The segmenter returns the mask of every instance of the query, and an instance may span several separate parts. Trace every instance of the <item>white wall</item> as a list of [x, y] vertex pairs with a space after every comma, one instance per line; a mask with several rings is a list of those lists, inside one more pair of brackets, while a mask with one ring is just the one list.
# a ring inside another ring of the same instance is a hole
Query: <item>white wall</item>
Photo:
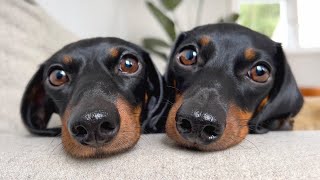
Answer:
[[[165, 39], [169, 39], [146, 7], [144, 0], [36, 0], [50, 15], [69, 30], [82, 38], [101, 36], [115, 36], [140, 44], [143, 38], [149, 36], [159, 37]], [[320, 72], [317, 67], [320, 67], [320, 51], [316, 50], [313, 52], [305, 51], [301, 52], [291, 51], [287, 51], [288, 58], [299, 85], [308, 86], [320, 86]], [[202, 16], [200, 24], [206, 24], [216, 22], [220, 17], [230, 13], [232, 9], [232, 0], [204, 0], [204, 5], [202, 11]], [[176, 16], [182, 31], [188, 30], [194, 27], [195, 23], [196, 12], [198, 5], [198, 1], [192, 0], [185, 0], [177, 9]], [[157, 62], [156, 64], [161, 67], [165, 66], [164, 62], [153, 56], [153, 59]], [[153, 0], [157, 4], [160, 0]]]
[[320, 87], [320, 53], [319, 49], [308, 49], [310, 50], [304, 49], [306, 50], [295, 51], [289, 50], [285, 51], [287, 52], [287, 58], [297, 81], [300, 86], [315, 86]]
[[[113, 36], [122, 38], [141, 45], [142, 39], [145, 37], [158, 37], [169, 40], [166, 34], [161, 28], [156, 20], [146, 7], [145, 0], [35, 0], [41, 6], [56, 20], [70, 31], [76, 34], [81, 38], [85, 38], [101, 36]], [[231, 11], [230, 4], [231, 0], [204, 0], [203, 9], [201, 15], [200, 24], [214, 23], [222, 16], [224, 16]], [[198, 1], [192, 0], [185, 0], [177, 7], [175, 15], [179, 23], [179, 27], [181, 31], [189, 30], [195, 26], [196, 13], [198, 5]], [[156, 56], [152, 56], [153, 59], [159, 68], [162, 73], [166, 62], [161, 60]], [[154, 4], [159, 4], [159, 0], [153, 0]]]
[[[166, 35], [157, 22], [146, 7], [144, 0], [36, 0], [48, 13], [60, 23], [72, 32], [83, 38], [99, 36], [117, 36], [132, 41], [136, 43], [140, 43], [142, 38], [148, 36], [158, 36], [166, 38]], [[228, 0], [227, 1], [215, 0], [204, 0], [204, 4], [202, 14], [201, 23], [213, 23], [220, 17], [226, 14], [229, 10]], [[182, 30], [188, 30], [195, 25], [195, 17], [198, 1], [192, 0], [185, 0], [177, 9], [176, 15], [178, 17], [179, 24]], [[159, 3], [155, 0], [152, 2]]]

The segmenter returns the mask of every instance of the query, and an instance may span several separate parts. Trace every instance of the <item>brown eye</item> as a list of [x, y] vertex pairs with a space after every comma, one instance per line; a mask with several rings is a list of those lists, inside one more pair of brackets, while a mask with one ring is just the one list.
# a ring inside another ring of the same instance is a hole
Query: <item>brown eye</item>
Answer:
[[257, 82], [262, 83], [266, 82], [269, 78], [270, 77], [270, 73], [268, 69], [268, 68], [264, 67], [266, 66], [260, 65], [258, 65], [254, 67], [248, 72], [249, 77], [253, 80]]
[[128, 57], [124, 57], [121, 59], [119, 69], [121, 72], [131, 74], [135, 72], [139, 69], [139, 64], [137, 60], [133, 57], [127, 56]]
[[183, 50], [183, 51], [179, 53], [178, 57], [180, 62], [185, 65], [192, 65], [196, 63], [197, 61], [197, 52], [195, 50], [191, 49], [187, 49]]
[[65, 71], [63, 70], [54, 70], [50, 73], [49, 78], [49, 82], [54, 86], [60, 86], [69, 81], [69, 79]]

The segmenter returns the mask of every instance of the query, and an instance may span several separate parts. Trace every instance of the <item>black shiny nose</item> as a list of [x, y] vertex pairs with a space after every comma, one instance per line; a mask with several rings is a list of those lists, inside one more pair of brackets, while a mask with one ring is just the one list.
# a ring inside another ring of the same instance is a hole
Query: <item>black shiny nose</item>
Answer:
[[224, 129], [224, 124], [218, 121], [217, 121], [215, 117], [207, 113], [203, 113], [197, 112], [193, 116], [182, 114], [177, 114], [176, 123], [177, 130], [181, 135], [182, 137], [191, 142], [206, 145], [211, 143], [218, 139], [222, 134]]
[[95, 112], [86, 113], [79, 117], [74, 118], [70, 120], [69, 127], [69, 131], [73, 137], [76, 140], [83, 145], [86, 145], [94, 147], [101, 147], [106, 143], [112, 140], [116, 135], [119, 129], [120, 123], [118, 114], [111, 114], [104, 111], [93, 111]]

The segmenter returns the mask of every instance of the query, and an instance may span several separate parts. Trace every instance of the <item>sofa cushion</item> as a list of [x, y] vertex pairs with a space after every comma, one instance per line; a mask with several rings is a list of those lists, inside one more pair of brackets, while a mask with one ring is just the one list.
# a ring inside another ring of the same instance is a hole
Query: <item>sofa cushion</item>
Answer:
[[172, 141], [162, 134], [148, 135], [143, 135], [136, 146], [132, 149], [124, 153], [103, 158], [82, 160], [69, 157], [63, 150], [60, 138], [51, 138], [23, 136], [0, 134], [0, 179], [103, 179], [316, 179], [320, 178], [320, 135], [319, 131], [294, 131], [290, 132], [272, 132], [262, 135], [249, 135], [244, 142], [234, 147], [224, 151], [214, 152], [201, 152], [183, 149], [176, 147]]
[[66, 44], [77, 39], [74, 35], [62, 28], [56, 23], [36, 4], [20, 0], [2, 0], [0, 4], [0, 58], [1, 62], [0, 71], [0, 80], [1, 84], [0, 93], [0, 98], [2, 102], [2, 106], [0, 109], [0, 131], [15, 133], [26, 133], [25, 129], [22, 125], [19, 110], [21, 97], [25, 87], [29, 80], [40, 64], [56, 51]]

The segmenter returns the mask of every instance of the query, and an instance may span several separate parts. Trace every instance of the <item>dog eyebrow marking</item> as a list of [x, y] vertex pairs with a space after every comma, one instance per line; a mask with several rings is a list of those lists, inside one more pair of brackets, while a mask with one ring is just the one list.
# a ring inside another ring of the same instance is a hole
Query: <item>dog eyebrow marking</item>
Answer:
[[209, 36], [206, 35], [202, 36], [199, 40], [199, 44], [202, 46], [206, 46], [211, 42], [211, 38]]
[[109, 51], [110, 56], [111, 54], [111, 57], [115, 58], [119, 56], [119, 50], [118, 49], [113, 47], [113, 49], [112, 47]]
[[256, 53], [254, 49], [252, 48], [247, 48], [244, 53], [245, 58], [247, 61], [251, 61], [255, 59], [256, 55]]
[[63, 58], [63, 62], [65, 65], [69, 65], [72, 64], [73, 60], [71, 56], [67, 55], [64, 55]]

